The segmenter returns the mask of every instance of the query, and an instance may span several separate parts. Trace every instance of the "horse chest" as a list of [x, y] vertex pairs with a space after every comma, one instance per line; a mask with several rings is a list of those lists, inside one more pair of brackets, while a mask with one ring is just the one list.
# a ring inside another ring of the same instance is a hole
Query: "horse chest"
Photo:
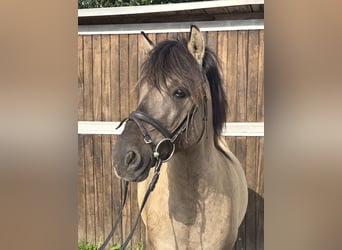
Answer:
[[232, 232], [231, 231], [233, 223], [229, 214], [230, 208], [229, 199], [221, 195], [204, 200], [197, 200], [197, 202], [181, 203], [174, 204], [164, 196], [164, 200], [160, 201], [158, 209], [150, 212], [147, 218], [147, 237], [148, 249], [197, 249], [227, 249], [227, 240]]

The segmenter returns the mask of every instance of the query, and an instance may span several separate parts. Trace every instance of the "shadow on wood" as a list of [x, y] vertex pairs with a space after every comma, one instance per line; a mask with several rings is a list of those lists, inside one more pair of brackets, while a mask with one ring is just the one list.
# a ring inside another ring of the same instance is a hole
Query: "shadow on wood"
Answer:
[[248, 205], [245, 217], [241, 225], [240, 224], [239, 232], [237, 240], [235, 244], [234, 250], [264, 250], [264, 198], [257, 193], [253, 189], [248, 189]]

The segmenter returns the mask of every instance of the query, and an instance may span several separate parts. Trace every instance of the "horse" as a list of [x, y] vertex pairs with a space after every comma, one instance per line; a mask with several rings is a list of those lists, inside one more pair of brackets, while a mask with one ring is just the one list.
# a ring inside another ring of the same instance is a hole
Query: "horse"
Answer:
[[113, 147], [112, 162], [117, 176], [127, 181], [138, 183], [138, 200], [141, 205], [153, 176], [151, 169], [159, 162], [160, 173], [158, 182], [143, 211], [141, 216], [146, 228], [146, 249], [166, 250], [171, 249], [232, 249], [238, 234], [238, 229], [244, 217], [247, 207], [248, 191], [245, 174], [239, 161], [228, 148], [220, 135], [227, 117], [227, 101], [225, 96], [217, 57], [205, 44], [204, 38], [198, 27], [191, 25], [189, 39], [166, 40], [155, 45], [143, 31], [142, 38], [147, 55], [141, 67], [141, 74], [137, 83], [138, 101], [136, 110], [130, 114], [126, 121], [124, 130]]

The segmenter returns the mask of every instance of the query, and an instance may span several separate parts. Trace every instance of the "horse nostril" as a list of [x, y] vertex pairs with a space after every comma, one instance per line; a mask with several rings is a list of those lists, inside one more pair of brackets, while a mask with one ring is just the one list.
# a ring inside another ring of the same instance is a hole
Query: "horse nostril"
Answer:
[[134, 162], [136, 158], [136, 153], [134, 151], [130, 151], [126, 154], [125, 158], [125, 162], [126, 166], [128, 166], [132, 164], [134, 164]]

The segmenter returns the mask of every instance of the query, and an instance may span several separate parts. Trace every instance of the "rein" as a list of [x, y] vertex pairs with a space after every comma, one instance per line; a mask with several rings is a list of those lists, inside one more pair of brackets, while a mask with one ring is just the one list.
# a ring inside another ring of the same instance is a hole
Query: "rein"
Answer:
[[[143, 209], [151, 193], [154, 189], [159, 178], [161, 165], [171, 159], [175, 151], [175, 143], [180, 134], [187, 130], [191, 120], [197, 110], [197, 106], [193, 106], [190, 110], [187, 115], [174, 131], [175, 132], [171, 132], [166, 128], [157, 120], [146, 114], [140, 111], [134, 111], [125, 119], [121, 121], [117, 129], [121, 127], [123, 123], [130, 120], [135, 122], [144, 137], [144, 141], [146, 144], [151, 145], [152, 151], [152, 158], [156, 160], [154, 162], [155, 168], [152, 179], [146, 192], [137, 217], [135, 223], [132, 228], [130, 233], [122, 245], [120, 249], [123, 250], [127, 247], [135, 231]], [[98, 250], [104, 250], [109, 241], [112, 237], [121, 219], [124, 206], [126, 202], [128, 186], [128, 181], [124, 181], [124, 195], [118, 217], [111, 231], [103, 243]], [[148, 123], [158, 130], [164, 137], [155, 145], [153, 142], [151, 137], [142, 122]], [[204, 113], [205, 117], [202, 121], [205, 123], [207, 114], [206, 109], [206, 103], [204, 106]], [[167, 147], [168, 152], [164, 153], [159, 150], [164, 147]], [[205, 124], [199, 140], [202, 138], [206, 126]], [[188, 132], [184, 140], [188, 141]]]
[[[148, 188], [147, 192], [146, 192], [141, 206], [138, 215], [129, 235], [128, 236], [123, 244], [123, 245], [119, 248], [123, 250], [125, 249], [132, 238], [135, 231], [138, 223], [141, 216], [142, 211], [147, 201], [149, 196], [154, 189], [159, 178], [161, 165], [163, 161], [159, 160], [155, 168], [154, 174]], [[98, 250], [104, 250], [109, 241], [112, 237], [121, 219], [124, 206], [125, 206], [127, 196], [128, 186], [129, 181], [123, 181], [124, 183], [124, 191], [123, 202], [122, 202], [118, 217], [111, 231], [104, 242], [103, 243]]]

